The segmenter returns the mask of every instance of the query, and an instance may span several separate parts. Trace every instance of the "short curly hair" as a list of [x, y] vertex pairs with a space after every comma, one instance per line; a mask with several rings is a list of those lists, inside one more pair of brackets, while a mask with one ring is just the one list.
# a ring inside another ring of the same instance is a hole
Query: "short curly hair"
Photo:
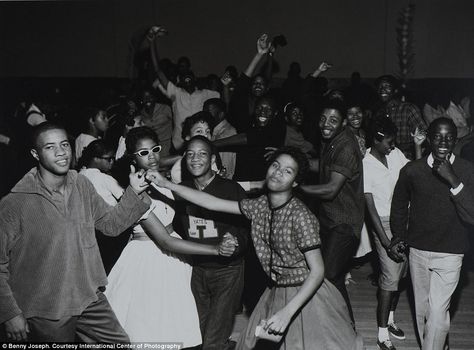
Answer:
[[156, 133], [149, 127], [144, 126], [142, 127], [138, 127], [130, 130], [127, 135], [125, 140], [126, 148], [126, 154], [130, 156], [136, 151], [136, 147], [139, 140], [145, 139], [149, 139], [159, 144], [159, 139]]
[[302, 183], [309, 169], [309, 162], [307, 156], [299, 149], [295, 147], [291, 146], [285, 146], [276, 150], [272, 155], [269, 160], [269, 164], [272, 164], [280, 155], [285, 154], [289, 156], [294, 159], [298, 166], [298, 170], [296, 175], [295, 180], [298, 184]]

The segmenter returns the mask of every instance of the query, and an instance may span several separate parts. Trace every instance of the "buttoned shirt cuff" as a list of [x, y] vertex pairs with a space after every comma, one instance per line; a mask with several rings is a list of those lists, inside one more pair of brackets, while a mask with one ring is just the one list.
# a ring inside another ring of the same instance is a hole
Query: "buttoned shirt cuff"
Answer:
[[453, 196], [457, 195], [463, 188], [464, 186], [462, 182], [455, 188], [451, 188], [450, 190]]

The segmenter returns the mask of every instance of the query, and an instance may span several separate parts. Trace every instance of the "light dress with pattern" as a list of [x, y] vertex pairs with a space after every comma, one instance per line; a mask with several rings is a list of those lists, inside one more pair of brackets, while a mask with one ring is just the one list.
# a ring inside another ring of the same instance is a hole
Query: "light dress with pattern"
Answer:
[[[307, 207], [296, 196], [277, 208], [271, 208], [267, 196], [264, 195], [255, 199], [245, 199], [240, 202], [240, 210], [251, 222], [251, 233], [257, 255], [264, 270], [271, 278], [274, 285], [266, 289], [250, 317], [247, 327], [241, 334], [235, 350], [258, 349], [258, 339], [255, 335], [255, 329], [263, 319], [267, 320], [286, 305], [297, 293], [310, 273], [303, 253], [320, 247], [319, 222]], [[344, 299], [334, 285], [325, 279], [314, 295], [293, 318], [276, 349], [294, 350], [363, 349], [362, 338], [354, 331]]]
[[[176, 255], [163, 251], [152, 241], [148, 237], [139, 224], [134, 227], [132, 237], [108, 276], [109, 283], [105, 293], [119, 321], [129, 336], [132, 342], [162, 342], [183, 343], [183, 347], [192, 347], [202, 343], [196, 306], [190, 285], [192, 267]], [[152, 203], [150, 209], [142, 218], [146, 218], [151, 210], [165, 226], [171, 224], [175, 214], [174, 210], [168, 203], [172, 202], [173, 198], [172, 192], [164, 188], [152, 194]], [[180, 238], [174, 231], [171, 236]]]

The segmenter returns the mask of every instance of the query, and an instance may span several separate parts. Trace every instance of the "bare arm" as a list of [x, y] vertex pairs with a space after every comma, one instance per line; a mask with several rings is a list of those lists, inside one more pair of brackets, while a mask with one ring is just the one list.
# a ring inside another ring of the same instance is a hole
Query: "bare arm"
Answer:
[[223, 212], [233, 214], [241, 214], [238, 201], [225, 200], [211, 195], [210, 194], [193, 189], [180, 185], [175, 184], [169, 181], [156, 171], [149, 171], [147, 173], [146, 178], [154, 184], [160, 187], [168, 188], [170, 190], [176, 193], [181, 197], [186, 200], [197, 205], [205, 208], [209, 210]]
[[256, 69], [264, 55], [268, 52], [270, 45], [267, 34], [262, 34], [257, 41], [257, 52], [253, 58], [244, 72], [244, 74], [248, 77], [252, 77]]
[[313, 185], [304, 185], [300, 186], [302, 191], [307, 194], [315, 196], [319, 198], [329, 200], [333, 200], [338, 194], [344, 184], [346, 180], [346, 177], [338, 172], [332, 171], [330, 177], [329, 182], [325, 184]]
[[295, 296], [280, 310], [270, 317], [266, 324], [265, 329], [269, 329], [270, 333], [283, 334], [288, 326], [292, 318], [301, 308], [315, 293], [322, 283], [324, 276], [324, 266], [321, 254], [320, 249], [314, 249], [304, 253], [305, 259], [310, 270], [309, 274], [305, 281]]
[[374, 199], [372, 193], [365, 193], [366, 203], [369, 215], [375, 231], [383, 247], [386, 248], [391, 244], [390, 240], [387, 236], [380, 219], [375, 206]]
[[168, 85], [169, 81], [165, 74], [163, 72], [160, 68], [158, 63], [159, 59], [157, 47], [157, 42], [159, 35], [156, 35], [151, 41], [150, 45], [150, 49], [152, 61], [153, 65], [159, 81], [162, 86], [166, 89]]
[[240, 146], [247, 145], [248, 141], [247, 139], [247, 135], [245, 133], [241, 133], [239, 134], [233, 135], [228, 137], [216, 140], [212, 143], [218, 148], [230, 147], [235, 146]]
[[166, 228], [156, 216], [151, 212], [147, 219], [140, 222], [140, 223], [150, 237], [155, 243], [165, 250], [177, 253], [185, 254], [208, 255], [218, 255], [218, 247], [213, 245], [209, 245], [192, 242], [173, 237], [169, 235]]
[[326, 71], [330, 68], [332, 67], [332, 65], [328, 63], [323, 61], [318, 67], [311, 75], [311, 77], [316, 78], [322, 74], [322, 73]]

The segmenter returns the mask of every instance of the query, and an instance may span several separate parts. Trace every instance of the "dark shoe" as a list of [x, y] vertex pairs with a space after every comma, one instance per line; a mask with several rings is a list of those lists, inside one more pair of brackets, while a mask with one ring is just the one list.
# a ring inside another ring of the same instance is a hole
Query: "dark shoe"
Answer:
[[395, 348], [390, 340], [386, 340], [382, 342], [378, 341], [377, 340], [377, 345], [380, 350], [396, 350], [396, 348]]
[[395, 324], [397, 323], [390, 323], [392, 324], [388, 324], [388, 330], [391, 335], [396, 338], [401, 340], [406, 339], [404, 332]]

